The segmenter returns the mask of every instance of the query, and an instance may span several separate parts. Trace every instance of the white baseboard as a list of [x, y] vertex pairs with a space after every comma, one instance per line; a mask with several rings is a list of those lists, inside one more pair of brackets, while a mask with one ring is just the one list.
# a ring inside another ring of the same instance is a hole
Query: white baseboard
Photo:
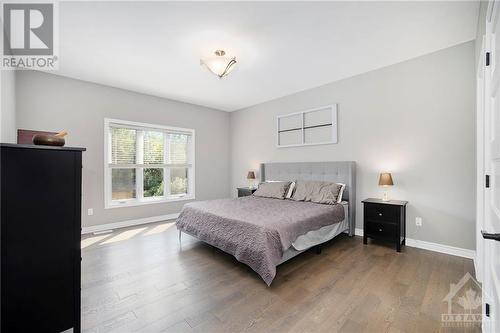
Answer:
[[175, 214], [170, 214], [150, 217], [138, 219], [129, 220], [106, 224], [99, 225], [87, 227], [82, 228], [82, 234], [85, 234], [99, 232], [121, 228], [138, 225], [157, 222], [168, 220], [176, 219], [179, 215], [179, 213], [173, 213]]
[[[138, 225], [163, 221], [175, 219], [179, 216], [179, 212], [178, 213], [170, 214], [138, 219], [129, 220], [112, 223], [86, 227], [82, 228], [82, 234], [85, 234], [99, 232], [121, 228]], [[418, 248], [432, 251], [471, 259], [475, 260], [476, 255], [474, 250], [465, 249], [451, 246], [414, 239], [406, 238], [406, 246]], [[359, 228], [355, 228], [355, 235], [359, 236], [363, 236], [363, 229]]]
[[466, 249], [435, 243], [412, 239], [406, 238], [406, 245], [409, 246], [428, 250], [436, 252], [444, 253], [470, 259], [475, 259], [475, 251], [473, 250]]
[[[406, 246], [418, 248], [432, 251], [466, 258], [471, 259], [475, 259], [475, 251], [473, 250], [466, 249], [435, 243], [419, 240], [408, 238], [406, 238]], [[355, 228], [355, 235], [359, 236], [363, 236], [363, 229], [359, 228]]]

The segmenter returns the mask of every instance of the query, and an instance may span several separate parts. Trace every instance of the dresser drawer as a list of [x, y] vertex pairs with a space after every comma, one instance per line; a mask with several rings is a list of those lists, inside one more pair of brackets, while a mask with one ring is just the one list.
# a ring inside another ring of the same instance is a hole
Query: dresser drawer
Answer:
[[378, 238], [394, 240], [392, 239], [398, 239], [397, 226], [396, 224], [380, 222], [372, 221], [366, 221], [367, 236], [377, 237]]
[[400, 208], [401, 207], [384, 204], [370, 204], [365, 206], [365, 218], [376, 221], [386, 222], [397, 223], [399, 222]]

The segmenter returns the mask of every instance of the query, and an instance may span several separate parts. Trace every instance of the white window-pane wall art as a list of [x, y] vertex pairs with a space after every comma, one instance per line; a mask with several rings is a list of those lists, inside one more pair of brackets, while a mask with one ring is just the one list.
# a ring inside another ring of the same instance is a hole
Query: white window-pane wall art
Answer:
[[278, 147], [288, 147], [312, 145], [327, 144], [337, 144], [337, 104], [333, 104], [308, 110], [277, 116], [276, 121], [276, 138]]

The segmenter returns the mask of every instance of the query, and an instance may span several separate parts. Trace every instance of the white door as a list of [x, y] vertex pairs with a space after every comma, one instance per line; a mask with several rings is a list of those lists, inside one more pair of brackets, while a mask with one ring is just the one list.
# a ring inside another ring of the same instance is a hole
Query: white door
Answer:
[[484, 235], [489, 238], [499, 238], [499, 240], [489, 239], [482, 239], [483, 265], [483, 332], [500, 332], [500, 303], [499, 299], [500, 285], [500, 2], [493, 1], [489, 5], [486, 26], [486, 48], [489, 52], [489, 66], [485, 60], [484, 85], [484, 165], [485, 176], [490, 178], [484, 181], [485, 188], [484, 195], [484, 220], [483, 225], [485, 232], [491, 235]]

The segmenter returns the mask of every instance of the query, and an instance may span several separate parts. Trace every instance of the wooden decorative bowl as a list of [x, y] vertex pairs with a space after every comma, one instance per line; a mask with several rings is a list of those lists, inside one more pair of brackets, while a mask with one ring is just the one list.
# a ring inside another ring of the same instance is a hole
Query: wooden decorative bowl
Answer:
[[65, 144], [65, 138], [63, 137], [51, 135], [36, 134], [38, 135], [33, 136], [33, 144], [37, 145], [56, 146], [64, 146]]

